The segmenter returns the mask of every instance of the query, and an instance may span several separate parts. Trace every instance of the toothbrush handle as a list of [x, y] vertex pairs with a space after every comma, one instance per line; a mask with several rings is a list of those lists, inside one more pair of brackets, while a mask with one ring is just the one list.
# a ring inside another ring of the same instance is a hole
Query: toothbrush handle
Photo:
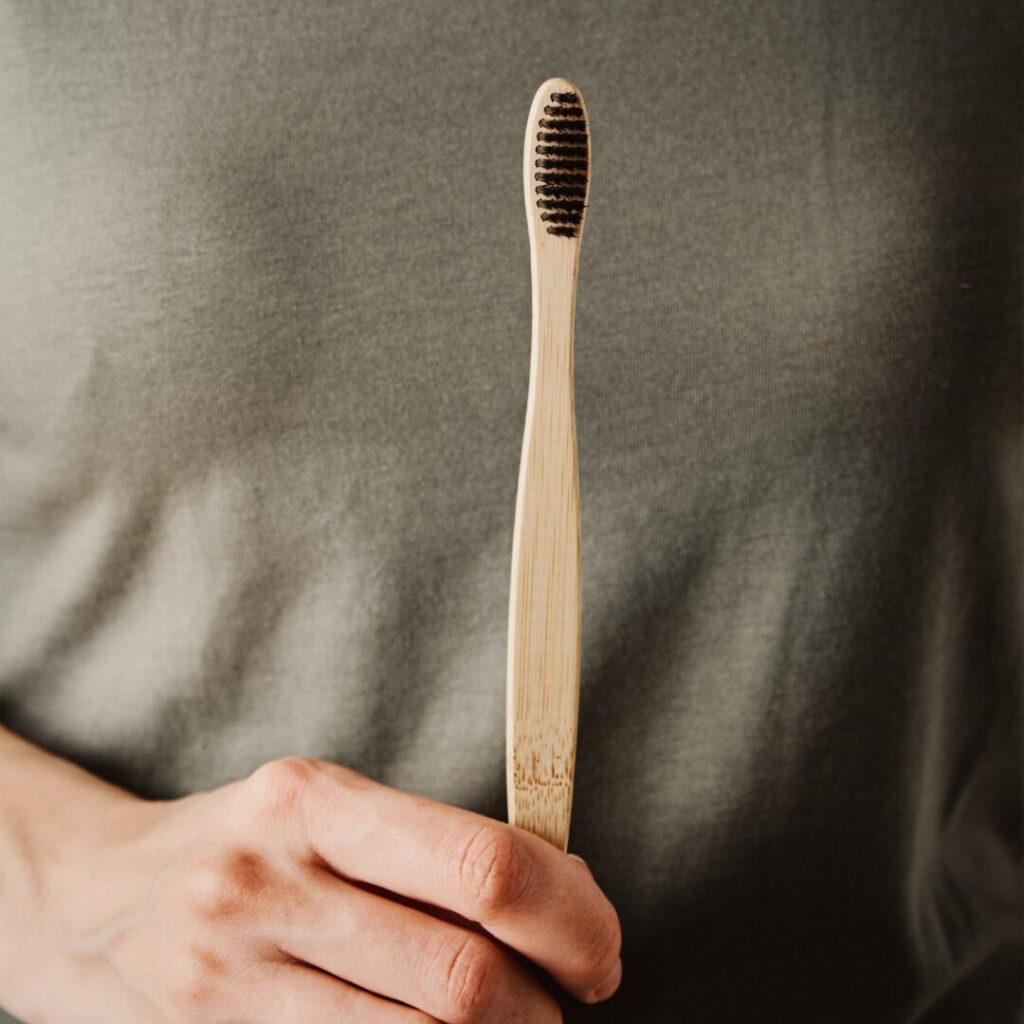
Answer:
[[509, 620], [507, 708], [507, 793], [510, 824], [529, 830], [565, 852], [568, 844], [578, 719], [581, 636], [580, 514], [574, 405], [573, 334], [578, 242], [561, 242], [533, 252], [533, 328], [530, 380], [515, 516]]

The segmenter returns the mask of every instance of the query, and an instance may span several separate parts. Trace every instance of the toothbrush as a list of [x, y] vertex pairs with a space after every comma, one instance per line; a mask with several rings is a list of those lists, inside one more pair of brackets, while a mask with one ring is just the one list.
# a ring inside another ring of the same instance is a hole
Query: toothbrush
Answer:
[[530, 110], [524, 149], [524, 186], [531, 257], [532, 293], [531, 367], [514, 524], [509, 616], [506, 728], [506, 773], [509, 822], [567, 851], [578, 721], [581, 624], [580, 514], [574, 404], [573, 351], [574, 310], [580, 247], [590, 184], [590, 132], [585, 103], [577, 87], [564, 78], [552, 78], [539, 87]]

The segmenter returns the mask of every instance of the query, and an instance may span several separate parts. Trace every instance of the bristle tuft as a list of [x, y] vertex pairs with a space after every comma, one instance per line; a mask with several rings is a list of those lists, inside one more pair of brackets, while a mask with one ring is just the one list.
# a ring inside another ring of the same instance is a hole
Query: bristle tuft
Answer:
[[583, 223], [589, 175], [590, 147], [589, 128], [577, 94], [572, 92], [550, 94], [550, 103], [542, 108], [546, 117], [539, 120], [535, 151], [538, 157], [534, 163], [541, 171], [535, 174], [537, 203], [548, 234], [565, 237], [578, 237]]

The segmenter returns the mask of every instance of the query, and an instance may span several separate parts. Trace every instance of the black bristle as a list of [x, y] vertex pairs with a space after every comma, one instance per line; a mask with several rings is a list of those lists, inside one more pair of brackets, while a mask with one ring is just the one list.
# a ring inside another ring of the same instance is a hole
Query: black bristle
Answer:
[[573, 144], [555, 146], [539, 145], [534, 149], [537, 154], [553, 156], [578, 156], [581, 152], [586, 153], [588, 146]]
[[560, 196], [573, 197], [586, 197], [586, 189], [585, 185], [559, 185], [545, 184], [535, 187], [535, 193], [547, 197], [556, 197]]
[[549, 105], [543, 108], [545, 114], [554, 117], [568, 121], [583, 121], [584, 117], [581, 109], [577, 107], [556, 107]]
[[588, 135], [584, 132], [567, 132], [540, 132], [537, 137], [540, 142], [553, 142], [567, 144], [586, 144], [588, 140]]
[[552, 168], [557, 169], [562, 168], [569, 169], [574, 168], [587, 169], [589, 161], [585, 158], [561, 158], [556, 160], [543, 158], [535, 161], [535, 166], [542, 168]]
[[577, 93], [550, 93], [551, 103], [542, 109], [547, 117], [539, 120], [535, 166], [543, 170], [535, 174], [537, 203], [549, 234], [564, 237], [578, 237], [581, 228], [586, 206], [590, 150], [589, 129]]
[[584, 207], [584, 203], [578, 200], [562, 199], [539, 199], [536, 204], [542, 209], [547, 209], [577, 214], [582, 214]]

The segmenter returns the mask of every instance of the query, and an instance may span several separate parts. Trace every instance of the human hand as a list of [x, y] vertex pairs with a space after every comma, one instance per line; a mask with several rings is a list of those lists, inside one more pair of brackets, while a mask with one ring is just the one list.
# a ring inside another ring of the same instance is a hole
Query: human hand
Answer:
[[38, 915], [10, 1008], [32, 1024], [228, 1024], [418, 1024], [434, 1020], [454, 1024], [556, 1024], [563, 1016], [539, 969], [575, 998], [592, 1003], [597, 987], [615, 990], [621, 935], [617, 914], [584, 865], [529, 833], [489, 818], [383, 785], [347, 768], [321, 761], [291, 758], [268, 763], [242, 782], [170, 802], [118, 801], [83, 834], [82, 828], [40, 877]]

